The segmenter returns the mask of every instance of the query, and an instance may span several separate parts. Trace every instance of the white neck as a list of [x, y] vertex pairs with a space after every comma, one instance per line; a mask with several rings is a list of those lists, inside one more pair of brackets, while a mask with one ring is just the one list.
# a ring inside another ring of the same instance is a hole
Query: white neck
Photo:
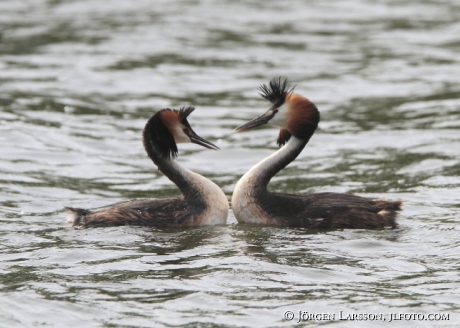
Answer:
[[210, 180], [197, 173], [191, 171], [182, 166], [176, 160], [167, 160], [168, 171], [173, 174], [167, 174], [168, 178], [178, 186], [188, 204], [193, 206], [193, 203], [198, 201], [197, 198], [200, 198], [205, 203], [207, 208], [200, 219], [201, 225], [212, 225], [225, 224], [227, 220], [229, 205], [227, 198], [219, 186]]
[[305, 146], [308, 140], [302, 140], [292, 136], [290, 140], [281, 148], [252, 167], [238, 182], [235, 187], [232, 198], [232, 208], [235, 216], [239, 222], [265, 223], [269, 223], [269, 218], [259, 205], [258, 199], [264, 193], [268, 193], [267, 187], [268, 183], [273, 176], [295, 159]]

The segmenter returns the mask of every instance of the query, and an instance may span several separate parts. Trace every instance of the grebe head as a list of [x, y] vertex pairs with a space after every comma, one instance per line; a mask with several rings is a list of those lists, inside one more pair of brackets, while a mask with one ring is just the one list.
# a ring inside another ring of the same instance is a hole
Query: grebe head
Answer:
[[219, 148], [210, 142], [197, 135], [193, 130], [187, 120], [187, 117], [193, 112], [195, 108], [191, 106], [187, 107], [183, 107], [178, 110], [166, 108], [161, 110], [152, 116], [147, 122], [143, 132], [143, 139], [144, 147], [149, 155], [151, 151], [152, 147], [158, 149], [161, 155], [166, 158], [175, 158], [178, 152], [177, 143], [193, 143], [215, 150], [219, 150]]
[[282, 80], [281, 77], [271, 79], [268, 86], [264, 84], [259, 87], [260, 95], [272, 103], [268, 111], [252, 120], [234, 129], [235, 132], [245, 131], [261, 125], [267, 124], [280, 127], [280, 131], [278, 137], [277, 142], [280, 146], [285, 144], [289, 140], [292, 135], [299, 139], [309, 140], [318, 126], [319, 120], [319, 112], [315, 105], [308, 99], [298, 94], [293, 93], [294, 88], [289, 88], [287, 79]]

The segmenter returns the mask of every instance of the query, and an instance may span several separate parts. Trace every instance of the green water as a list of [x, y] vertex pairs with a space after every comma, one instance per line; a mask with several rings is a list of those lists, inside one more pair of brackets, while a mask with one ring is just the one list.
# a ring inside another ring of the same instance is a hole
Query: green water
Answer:
[[[460, 307], [459, 251], [460, 177], [460, 6], [455, 0], [404, 3], [381, 0], [262, 2], [248, 1], [14, 1], [0, 1], [0, 259], [0, 327], [295, 327], [300, 311], [335, 315], [334, 320], [302, 321], [298, 325], [347, 327], [392, 326], [417, 327], [457, 327]], [[153, 165], [144, 152], [140, 134], [147, 119], [160, 108], [191, 105], [198, 107], [189, 120], [196, 133], [221, 147], [219, 153], [191, 145], [180, 146], [179, 163], [214, 180], [230, 198], [237, 180], [253, 165], [276, 149], [277, 129], [267, 127], [234, 135], [231, 129], [268, 109], [268, 104], [257, 94], [257, 87], [276, 76], [288, 77], [298, 92], [315, 101], [321, 112], [321, 126], [299, 158], [272, 180], [271, 190], [295, 193], [334, 191], [405, 201], [397, 230], [367, 231], [355, 230], [314, 232], [309, 230], [238, 225], [231, 211], [226, 226], [181, 230], [162, 230], [138, 227], [73, 230], [64, 221], [63, 205], [92, 208], [128, 199], [177, 195], [177, 189]], [[449, 320], [397, 320], [390, 323], [391, 315], [409, 313], [447, 315]], [[386, 321], [338, 320], [349, 313], [381, 313]], [[292, 321], [284, 319], [285, 311], [295, 312]]]

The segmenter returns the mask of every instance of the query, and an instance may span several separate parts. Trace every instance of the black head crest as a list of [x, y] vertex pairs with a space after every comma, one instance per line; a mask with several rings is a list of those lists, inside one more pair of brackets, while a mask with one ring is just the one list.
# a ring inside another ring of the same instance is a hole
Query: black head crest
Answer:
[[264, 98], [271, 102], [275, 107], [280, 107], [284, 102], [287, 94], [292, 93], [295, 87], [289, 89], [287, 79], [282, 80], [279, 76], [278, 78], [274, 78], [270, 81], [268, 87], [265, 83], [259, 87], [260, 95]]
[[[143, 141], [144, 147], [150, 158], [153, 159], [155, 156], [153, 149], [157, 149], [161, 155], [163, 157], [168, 159], [176, 157], [178, 152], [177, 146], [173, 136], [161, 118], [162, 112], [168, 111], [171, 112], [176, 112], [178, 111], [167, 108], [163, 109], [152, 116], [147, 122], [143, 132]], [[192, 107], [191, 111], [187, 115], [191, 113], [194, 108]]]
[[187, 106], [189, 107], [181, 107], [179, 110], [179, 117], [181, 121], [187, 118], [195, 109], [195, 107], [191, 106]]

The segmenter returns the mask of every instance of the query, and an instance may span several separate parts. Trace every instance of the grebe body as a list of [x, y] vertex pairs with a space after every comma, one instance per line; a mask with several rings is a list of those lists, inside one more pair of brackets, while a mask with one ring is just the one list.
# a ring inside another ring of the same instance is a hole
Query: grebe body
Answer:
[[232, 208], [235, 216], [239, 222], [263, 224], [282, 226], [291, 226], [326, 229], [344, 228], [371, 229], [387, 227], [396, 227], [396, 215], [401, 208], [402, 202], [366, 198], [346, 193], [335, 193], [329, 192], [300, 195], [281, 193], [273, 193], [268, 191], [268, 184], [271, 178], [296, 158], [304, 148], [317, 128], [320, 118], [318, 109], [311, 101], [297, 94], [293, 93], [293, 89], [288, 89], [286, 80], [279, 78], [270, 80], [269, 86], [264, 85], [260, 87], [261, 95], [272, 103], [270, 109], [265, 113], [251, 121], [236, 128], [235, 132], [244, 131], [265, 124], [275, 125], [281, 127], [277, 141], [281, 148], [251, 168], [237, 183], [232, 198]]
[[214, 183], [210, 180], [179, 165], [175, 160], [177, 153], [177, 143], [195, 143], [211, 149], [218, 150], [219, 148], [196, 134], [187, 122], [187, 118], [194, 109], [193, 107], [186, 107], [179, 110], [165, 109], [158, 112], [149, 119], [143, 131], [143, 142], [145, 150], [156, 166], [173, 182], [177, 185], [181, 192], [181, 196], [158, 199], [151, 199], [128, 201], [115, 204], [96, 210], [88, 210], [69, 207], [65, 208], [68, 214], [68, 220], [75, 228], [92, 227], [130, 225], [165, 227], [182, 227], [225, 224], [227, 219], [229, 206], [228, 201], [223, 191]]

